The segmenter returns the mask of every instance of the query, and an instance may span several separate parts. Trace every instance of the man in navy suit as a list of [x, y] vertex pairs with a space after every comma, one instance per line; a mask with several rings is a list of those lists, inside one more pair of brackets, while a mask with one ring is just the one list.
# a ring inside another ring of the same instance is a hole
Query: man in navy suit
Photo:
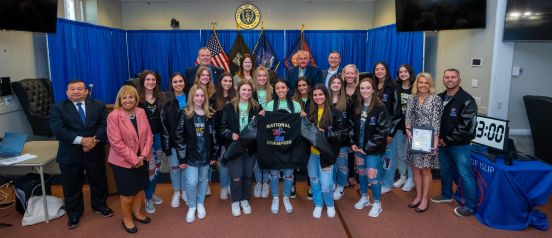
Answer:
[[199, 64], [193, 67], [187, 69], [185, 74], [186, 82], [186, 92], [193, 86], [198, 68], [201, 66], [205, 66], [209, 68], [211, 72], [210, 71], [211, 78], [215, 85], [217, 85], [220, 76], [224, 73], [224, 69], [215, 66], [211, 64], [212, 56], [210, 50], [205, 47], [201, 47], [198, 52], [197, 60]]
[[107, 114], [105, 104], [99, 100], [87, 99], [88, 91], [83, 81], [77, 79], [69, 82], [66, 91], [68, 99], [55, 105], [52, 109], [50, 115], [50, 126], [59, 143], [56, 162], [58, 162], [61, 172], [62, 184], [64, 196], [65, 209], [68, 215], [68, 228], [72, 229], [78, 226], [80, 217], [84, 211], [84, 203], [82, 189], [85, 178], [84, 172], [86, 172], [87, 180], [90, 187], [92, 209], [106, 217], [113, 217], [113, 211], [107, 206], [106, 201], [108, 194], [105, 169], [105, 145], [107, 141], [106, 128], [106, 120]]
[[324, 80], [324, 85], [328, 90], [330, 85], [329, 79], [332, 77], [331, 76], [338, 73], [340, 64], [341, 62], [341, 58], [339, 52], [335, 51], [331, 51], [328, 57], [329, 69], [326, 70], [322, 70], [322, 77]]
[[310, 52], [303, 50], [299, 50], [297, 53], [297, 58], [296, 58], [298, 66], [291, 68], [288, 72], [287, 79], [290, 85], [290, 92], [294, 92], [296, 83], [299, 77], [304, 76], [309, 80], [311, 86], [318, 84], [323, 84], [324, 82], [321, 71], [318, 67], [309, 65], [310, 57]]

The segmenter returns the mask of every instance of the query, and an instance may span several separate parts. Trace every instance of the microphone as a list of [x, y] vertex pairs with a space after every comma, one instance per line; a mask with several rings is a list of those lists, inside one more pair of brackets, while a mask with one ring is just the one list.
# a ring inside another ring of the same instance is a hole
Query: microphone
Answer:
[[89, 92], [89, 97], [92, 98], [93, 93], [94, 83], [93, 85], [92, 83], [88, 85], [90, 89]]

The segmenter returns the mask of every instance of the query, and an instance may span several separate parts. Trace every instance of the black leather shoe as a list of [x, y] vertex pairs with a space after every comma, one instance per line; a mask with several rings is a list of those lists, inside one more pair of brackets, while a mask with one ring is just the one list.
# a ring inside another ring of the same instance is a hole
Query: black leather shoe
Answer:
[[137, 218], [134, 216], [133, 217], [134, 219], [139, 222], [143, 224], [147, 224], [151, 223], [151, 218], [147, 216], [143, 219], [141, 220]]
[[421, 209], [418, 207], [416, 207], [415, 212], [420, 213], [422, 213], [426, 211], [427, 209], [428, 211], [429, 206], [429, 202], [427, 206], [425, 209]]
[[131, 228], [126, 227], [125, 223], [124, 222], [123, 220], [122, 223], [122, 224], [124, 228], [126, 231], [126, 232], [131, 233], [136, 233], [138, 230], [136, 226], [135, 226]]
[[72, 229], [76, 228], [79, 224], [79, 218], [73, 217], [74, 218], [69, 217], [67, 225], [68, 225], [68, 229]]
[[109, 217], [113, 216], [113, 210], [106, 206], [107, 207], [103, 207], [98, 209], [94, 209], [94, 210], [96, 213], [100, 213], [101, 215], [105, 217]]
[[419, 206], [421, 202], [417, 202], [419, 203], [413, 204], [412, 203], [408, 204], [409, 209], [410, 208], [414, 208], [418, 207], [418, 204]]

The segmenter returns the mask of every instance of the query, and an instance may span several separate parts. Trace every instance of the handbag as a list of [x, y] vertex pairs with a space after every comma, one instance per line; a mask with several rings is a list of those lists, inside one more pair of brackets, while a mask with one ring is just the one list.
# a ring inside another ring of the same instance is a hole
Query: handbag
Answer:
[[[43, 196], [31, 196], [27, 202], [27, 206], [24, 215], [22, 219], [22, 226], [27, 226], [45, 222], [44, 205]], [[47, 209], [49, 221], [60, 217], [64, 215], [65, 211], [63, 208], [64, 204], [62, 199], [54, 196], [46, 195]], [[34, 188], [31, 194], [33, 194], [36, 188]]]
[[320, 151], [320, 153], [324, 153], [330, 155], [335, 155], [335, 154], [332, 150], [332, 148], [323, 132], [322, 132], [311, 122], [306, 118], [304, 117], [302, 118], [301, 127], [301, 135], [311, 143], [314, 147]]

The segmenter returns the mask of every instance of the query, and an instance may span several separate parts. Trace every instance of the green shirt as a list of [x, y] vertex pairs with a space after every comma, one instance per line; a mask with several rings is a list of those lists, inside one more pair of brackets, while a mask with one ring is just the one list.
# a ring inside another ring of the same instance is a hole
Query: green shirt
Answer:
[[258, 90], [257, 93], [258, 97], [258, 101], [261, 106], [261, 107], [265, 108], [267, 102], [265, 101], [266, 95], [266, 90]]
[[249, 121], [248, 115], [249, 117], [248, 107], [248, 103], [246, 102], [240, 102], [238, 106], [239, 114], [239, 121], [240, 131], [242, 131], [248, 124], [248, 119]]
[[[288, 106], [287, 101], [283, 100], [284, 101], [280, 100], [278, 106], [277, 110], [281, 109], [285, 110], [291, 113], [292, 113], [289, 107]], [[294, 111], [293, 113], [300, 113], [301, 111], [301, 107], [299, 103], [295, 101], [292, 100]], [[264, 109], [267, 111], [273, 111], [274, 100], [270, 101], [270, 103], [269, 101]]]

